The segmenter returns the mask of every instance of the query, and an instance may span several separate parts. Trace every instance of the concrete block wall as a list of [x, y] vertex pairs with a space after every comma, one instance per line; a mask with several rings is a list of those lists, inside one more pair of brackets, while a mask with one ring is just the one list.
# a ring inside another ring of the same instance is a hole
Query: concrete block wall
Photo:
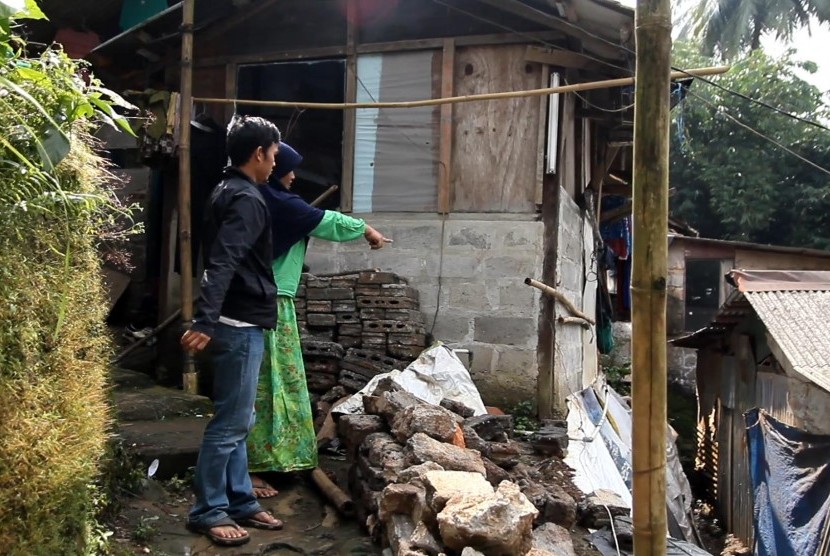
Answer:
[[537, 352], [540, 305], [540, 293], [522, 283], [525, 277], [540, 277], [543, 260], [543, 224], [530, 215], [452, 215], [444, 223], [439, 216], [430, 214], [384, 214], [359, 215], [395, 242], [381, 251], [370, 251], [363, 240], [340, 244], [312, 239], [306, 260], [312, 272], [319, 274], [369, 268], [378, 268], [394, 272], [408, 279], [419, 291], [421, 309], [425, 316], [428, 330], [433, 329], [434, 337], [457, 348], [469, 349], [472, 353], [471, 374], [486, 403], [508, 407], [520, 401], [536, 399], [538, 371]]
[[[577, 306], [581, 308], [585, 283], [584, 260], [585, 245], [583, 216], [579, 207], [565, 191], [560, 189], [558, 244], [556, 268], [557, 283], [555, 287]], [[555, 336], [554, 373], [554, 397], [556, 407], [565, 410], [567, 396], [583, 389], [583, 327], [571, 324], [560, 324], [555, 318], [571, 315], [557, 302], [554, 316]]]

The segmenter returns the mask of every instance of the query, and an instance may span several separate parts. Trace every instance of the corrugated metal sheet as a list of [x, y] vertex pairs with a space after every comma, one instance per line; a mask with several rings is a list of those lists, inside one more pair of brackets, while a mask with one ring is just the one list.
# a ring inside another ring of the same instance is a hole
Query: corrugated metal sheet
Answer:
[[789, 403], [789, 389], [790, 381], [787, 376], [766, 372], [759, 372], [756, 378], [756, 398], [757, 406], [764, 409], [768, 414], [777, 420], [791, 426], [799, 426], [799, 423], [795, 416]]
[[827, 291], [786, 291], [748, 292], [744, 294], [764, 324], [792, 370], [830, 392], [830, 287]]

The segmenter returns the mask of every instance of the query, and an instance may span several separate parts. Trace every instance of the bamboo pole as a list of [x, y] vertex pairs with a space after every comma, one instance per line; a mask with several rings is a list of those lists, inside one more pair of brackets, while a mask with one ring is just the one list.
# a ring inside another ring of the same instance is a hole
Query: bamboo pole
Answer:
[[310, 203], [310, 206], [316, 207], [323, 203], [323, 202], [337, 191], [339, 190], [339, 185], [332, 185], [319, 196]]
[[557, 300], [574, 316], [586, 322], [590, 325], [595, 325], [595, 320], [587, 315], [586, 315], [573, 304], [565, 295], [551, 287], [541, 282], [532, 279], [528, 277], [524, 281], [525, 284], [540, 290], [545, 294]]
[[111, 365], [117, 364], [121, 360], [141, 346], [147, 343], [151, 339], [155, 337], [164, 329], [181, 316], [181, 309], [177, 309], [173, 314], [168, 317], [161, 323], [157, 326], [147, 335], [139, 339], [127, 347], [113, 359], [110, 362]]
[[[191, 167], [190, 155], [192, 92], [193, 26], [194, 20], [195, 0], [183, 0], [181, 71], [179, 133], [179, 179], [178, 200], [181, 285], [182, 319], [185, 326], [193, 320], [193, 265], [191, 249]], [[193, 355], [185, 349], [184, 353], [183, 386], [184, 391], [193, 394], [197, 393], [198, 386]]]
[[[625, 86], [629, 86], [635, 83], [635, 77], [628, 77], [537, 89], [460, 96], [412, 101], [390, 102], [317, 103], [311, 102], [275, 101], [244, 99], [210, 98], [203, 97], [193, 98], [194, 102], [221, 104], [229, 104], [292, 108], [343, 110], [349, 109], [412, 108], [479, 101], [508, 99], [524, 97], [544, 96], [557, 93], [568, 93]], [[722, 74], [729, 70], [729, 66], [719, 66], [686, 70], [671, 73], [671, 79], [687, 78], [691, 76], [708, 76]]]
[[311, 472], [311, 478], [319, 489], [341, 514], [347, 517], [353, 517], [356, 512], [355, 504], [350, 497], [329, 478], [324, 471], [317, 467]]
[[634, 139], [632, 302], [632, 420], [634, 552], [638, 556], [662, 556], [666, 554], [667, 519], [666, 510], [666, 433], [667, 411], [666, 311], [668, 195], [670, 92], [671, 15], [670, 0], [638, 0], [636, 8], [636, 75]]

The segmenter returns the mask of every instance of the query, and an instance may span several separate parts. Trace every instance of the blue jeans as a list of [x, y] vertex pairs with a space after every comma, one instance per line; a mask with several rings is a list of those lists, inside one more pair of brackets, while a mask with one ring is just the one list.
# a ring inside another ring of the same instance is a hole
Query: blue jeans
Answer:
[[214, 413], [205, 430], [197, 462], [194, 481], [196, 501], [188, 516], [189, 523], [202, 527], [210, 527], [228, 517], [237, 519], [249, 516], [263, 509], [256, 500], [248, 473], [246, 438], [255, 418], [254, 407], [259, 372], [264, 352], [263, 328], [256, 327], [233, 327], [219, 323], [207, 349], [214, 375]]

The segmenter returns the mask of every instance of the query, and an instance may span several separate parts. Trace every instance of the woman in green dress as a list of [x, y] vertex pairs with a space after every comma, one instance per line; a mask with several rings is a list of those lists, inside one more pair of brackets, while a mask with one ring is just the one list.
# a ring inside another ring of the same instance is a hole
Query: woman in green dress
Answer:
[[363, 221], [335, 211], [321, 210], [311, 206], [291, 190], [295, 170], [303, 157], [287, 144], [281, 143], [276, 159], [274, 171], [267, 187], [262, 189], [271, 215], [274, 251], [273, 270], [278, 289], [278, 318], [275, 330], [266, 332], [265, 344], [266, 350], [260, 374], [255, 408], [256, 421], [248, 437], [248, 465], [255, 494], [262, 499], [278, 494], [259, 474], [270, 472], [288, 472], [312, 469], [317, 466], [317, 444], [303, 361], [294, 303], [301, 275], [308, 236], [342, 243], [364, 237], [372, 249], [381, 249], [388, 240]]

